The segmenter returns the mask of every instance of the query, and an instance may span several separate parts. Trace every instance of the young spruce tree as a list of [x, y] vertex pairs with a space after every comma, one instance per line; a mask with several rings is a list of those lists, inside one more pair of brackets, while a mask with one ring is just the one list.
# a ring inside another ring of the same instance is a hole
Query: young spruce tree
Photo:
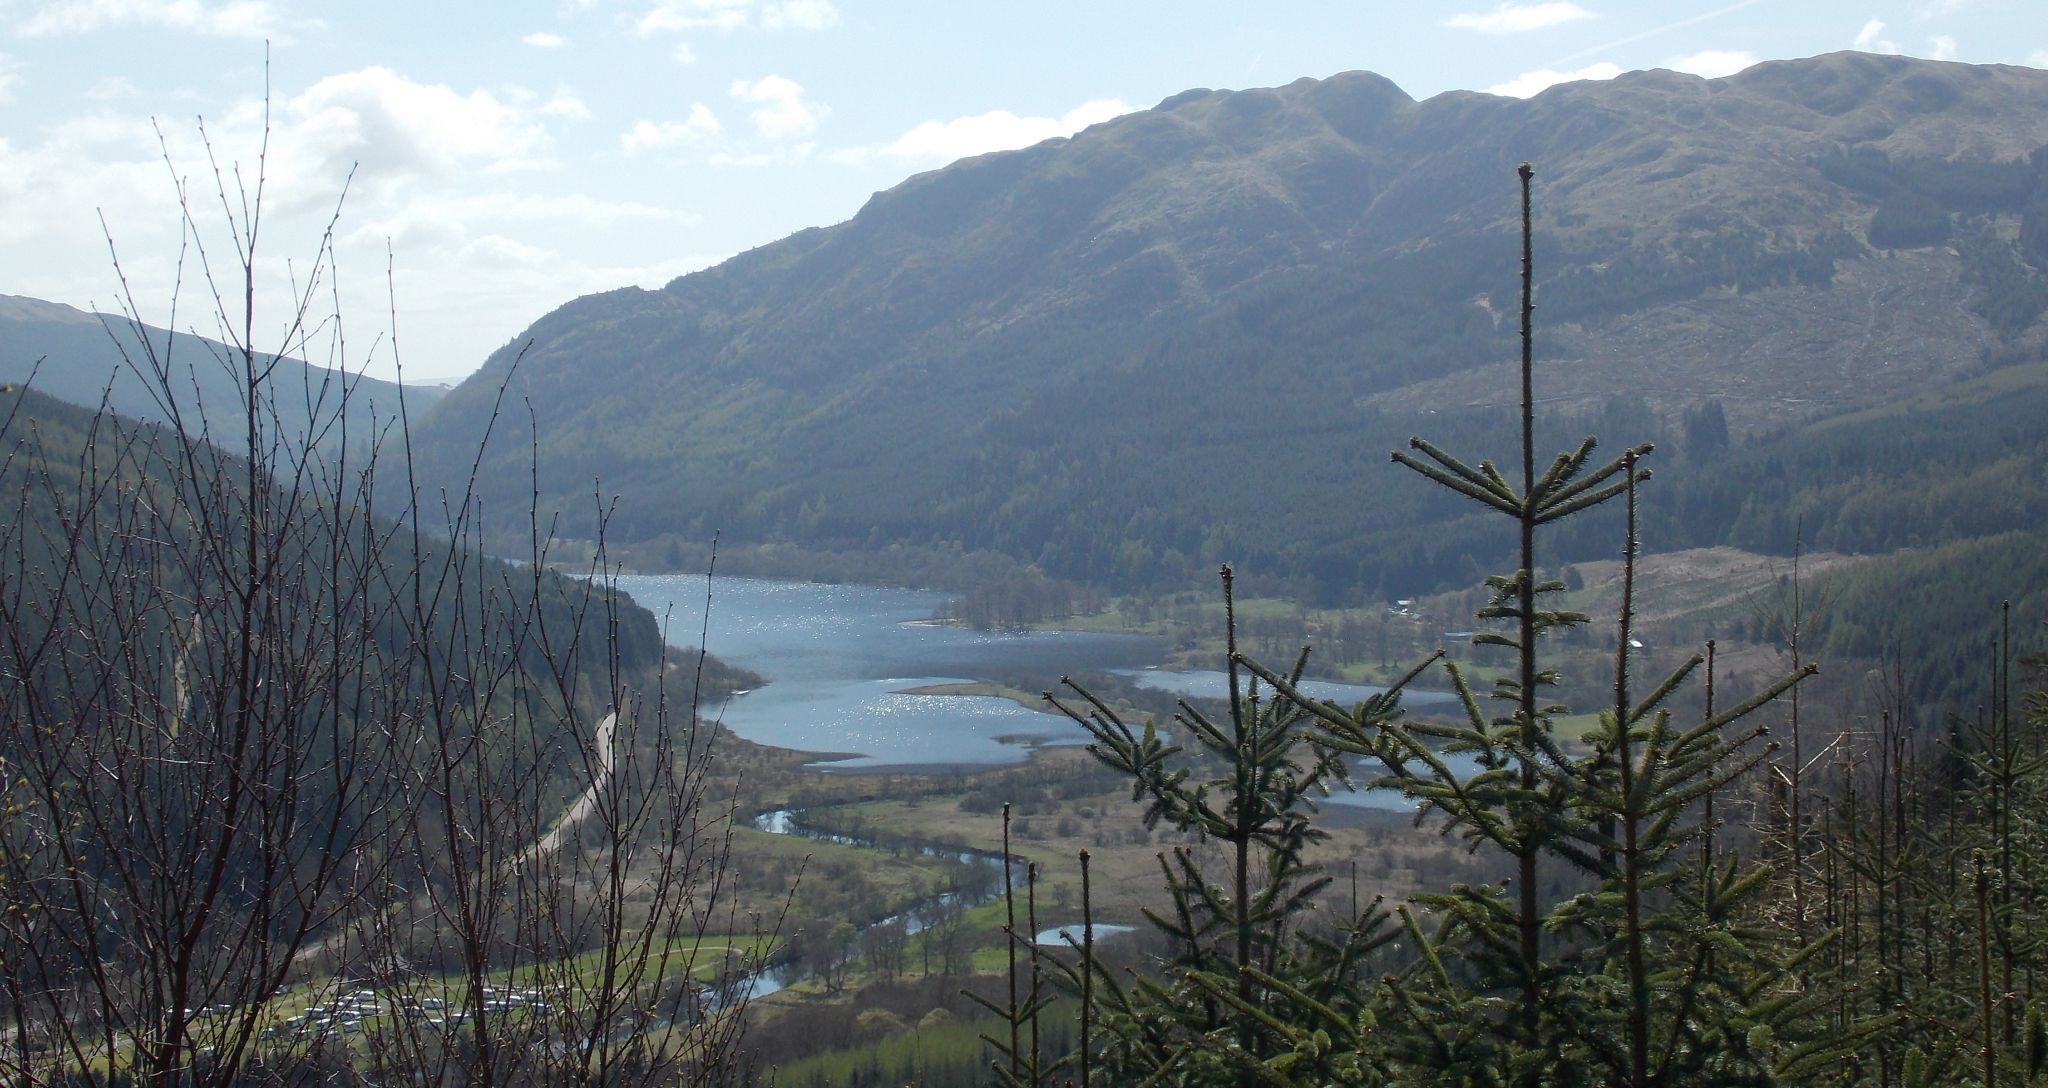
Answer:
[[[1679, 725], [1667, 702], [1703, 661], [1697, 656], [1643, 691], [1631, 673], [1636, 494], [1647, 444], [1596, 465], [1592, 437], [1540, 467], [1534, 451], [1532, 169], [1520, 167], [1523, 256], [1518, 480], [1484, 460], [1475, 466], [1419, 438], [1394, 461], [1513, 520], [1518, 532], [1518, 569], [1488, 580], [1492, 598], [1480, 616], [1497, 624], [1474, 641], [1510, 650], [1514, 666], [1492, 681], [1490, 715], [1461, 668], [1445, 665], [1465, 713], [1449, 724], [1402, 719], [1395, 692], [1348, 709], [1301, 694], [1303, 659], [1283, 675], [1230, 650], [1232, 719], [1227, 729], [1184, 711], [1181, 725], [1223, 770], [1220, 777], [1195, 785], [1151, 726], [1136, 735], [1096, 700], [1075, 716], [1097, 736], [1096, 754], [1130, 775], [1155, 815], [1224, 845], [1237, 879], [1211, 882], [1183, 850], [1164, 863], [1174, 916], [1154, 920], [1184, 951], [1162, 980], [1110, 998], [1104, 1024], [1127, 1079], [1164, 1083], [1563, 1085], [1783, 1084], [1816, 1081], [1881, 1022], [1823, 1025], [1829, 991], [1808, 986], [1823, 938], [1800, 946], [1760, 921], [1766, 869], [1701, 848], [1712, 827], [1707, 800], [1762, 759], [1761, 728], [1730, 729], [1812, 671], [1790, 674], [1736, 705]], [[1475, 850], [1492, 848], [1512, 864], [1512, 876], [1497, 884], [1456, 887], [1400, 906], [1396, 931], [1377, 908], [1318, 945], [1306, 939], [1312, 872], [1300, 849], [1319, 835], [1308, 817], [1308, 791], [1343, 776], [1347, 757], [1370, 756], [1387, 770], [1375, 784], [1399, 790]], [[1538, 579], [1537, 529], [1619, 498], [1630, 506], [1612, 700], [1584, 738], [1559, 738], [1554, 725], [1564, 710], [1543, 696], [1558, 680], [1541, 651], [1545, 634], [1588, 622], [1586, 616], [1546, 605], [1564, 585]], [[1361, 968], [1405, 933], [1396, 971], [1368, 980]], [[1244, 878], [1254, 857], [1265, 861], [1264, 882]], [[1469, 757], [1477, 771], [1455, 771], [1452, 755]], [[1243, 696], [1240, 669], [1256, 679]]]
[[[1090, 752], [1132, 778], [1134, 799], [1145, 801], [1147, 826], [1165, 822], [1222, 850], [1221, 875], [1204, 862], [1205, 850], [1178, 847], [1158, 858], [1171, 907], [1163, 914], [1146, 911], [1150, 924], [1170, 938], [1174, 953], [1162, 978], [1140, 978], [1127, 989], [1084, 959], [1081, 977], [1101, 994], [1104, 1052], [1090, 1057], [1114, 1085], [1385, 1084], [1385, 1074], [1370, 1043], [1373, 1019], [1360, 986], [1365, 968], [1397, 934], [1378, 903], [1336, 924], [1310, 927], [1311, 899], [1330, 882], [1306, 856], [1310, 847], [1328, 836], [1313, 824], [1314, 800], [1345, 779], [1341, 754], [1325, 743], [1308, 706], [1298, 698], [1278, 698], [1246, 674], [1247, 662], [1237, 653], [1232, 570], [1222, 568], [1229, 687], [1226, 718], [1218, 721], [1184, 700], [1173, 720], [1193, 749], [1167, 743], [1152, 722], [1135, 731], [1106, 703], [1068, 681], [1078, 703], [1047, 697], [1094, 736]], [[1398, 720], [1403, 681], [1351, 711], [1352, 719], [1387, 726]], [[1298, 684], [1309, 654], [1305, 648], [1289, 673], [1270, 682]], [[1302, 1009], [1317, 1009], [1336, 1031], [1303, 1018]]]

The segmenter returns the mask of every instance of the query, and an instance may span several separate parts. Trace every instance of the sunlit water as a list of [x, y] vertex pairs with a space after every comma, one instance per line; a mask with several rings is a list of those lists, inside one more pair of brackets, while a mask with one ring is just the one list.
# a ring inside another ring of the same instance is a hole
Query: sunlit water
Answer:
[[1037, 932], [1034, 936], [1033, 943], [1043, 946], [1068, 947], [1080, 947], [1084, 942], [1084, 935], [1091, 931], [1094, 940], [1098, 943], [1121, 934], [1135, 932], [1135, 927], [1120, 924], [1100, 923], [1085, 926], [1081, 923], [1073, 923]]
[[[1023, 761], [1035, 745], [1084, 743], [1087, 734], [1062, 715], [1027, 708], [1004, 698], [915, 694], [911, 689], [1024, 673], [1037, 688], [1049, 688], [1066, 672], [1111, 671], [1153, 688], [1194, 697], [1222, 697], [1227, 690], [1226, 673], [1212, 670], [1174, 671], [1152, 668], [1163, 656], [1164, 642], [1148, 637], [1064, 631], [990, 632], [931, 622], [946, 595], [922, 590], [720, 577], [710, 584], [710, 623], [705, 632], [706, 581], [702, 576], [656, 575], [621, 577], [620, 586], [664, 621], [669, 643], [694, 647], [701, 639], [722, 659], [766, 676], [769, 682], [707, 711], [748, 741], [824, 755], [813, 767], [822, 770], [996, 766]], [[1400, 810], [1408, 803], [1388, 790], [1342, 791], [1326, 803]], [[1379, 692], [1379, 688], [1308, 680], [1304, 693], [1349, 704]], [[1421, 711], [1453, 698], [1442, 692], [1409, 690], [1403, 704]]]
[[619, 579], [623, 589], [666, 621], [668, 642], [693, 647], [703, 638], [715, 656], [768, 677], [769, 683], [713, 709], [737, 735], [758, 743], [811, 752], [841, 754], [849, 757], [815, 765], [823, 769], [999, 765], [1025, 760], [1032, 745], [1079, 743], [1086, 734], [1068, 719], [995, 697], [912, 694], [909, 689], [1022, 673], [1048, 689], [1067, 671], [1136, 668], [1158, 660], [1162, 643], [1147, 637], [1057, 631], [987, 632], [931, 622], [945, 595], [897, 588], [722, 578], [711, 582], [709, 635], [703, 634], [706, 581], [700, 576], [633, 576]]

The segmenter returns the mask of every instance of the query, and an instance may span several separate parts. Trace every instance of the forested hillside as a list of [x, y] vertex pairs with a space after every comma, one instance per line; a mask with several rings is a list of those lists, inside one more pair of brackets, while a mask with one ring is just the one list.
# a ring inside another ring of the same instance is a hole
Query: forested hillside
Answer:
[[[1855, 552], [1933, 545], [2033, 526], [2035, 480], [2012, 480], [2017, 449], [1990, 450], [2025, 417], [2017, 401], [2039, 396], [2048, 172], [2048, 74], [1841, 53], [1709, 80], [1659, 71], [1555, 88], [1526, 102], [1458, 91], [1420, 102], [1364, 72], [1241, 92], [1191, 91], [1067, 139], [964, 161], [878, 194], [848, 223], [803, 232], [652, 292], [630, 289], [577, 299], [535, 324], [430, 415], [422, 448], [431, 479], [456, 479], [503, 383], [537, 429], [541, 496], [579, 536], [592, 487], [623, 497], [610, 533], [644, 566], [723, 531], [729, 547], [774, 543], [841, 553], [887, 546], [1001, 553], [1058, 577], [1110, 587], [1183, 587], [1224, 559], [1292, 596], [1337, 604], [1467, 584], [1504, 558], [1452, 502], [1360, 472], [1420, 431], [1454, 438], [1496, 432], [1508, 415], [1514, 244], [1504, 180], [1520, 158], [1542, 163], [1535, 230], [1547, 423], [1560, 433], [1642, 433], [1668, 450], [1666, 506], [1645, 512], [1652, 547], [1725, 543], [1782, 552], [1796, 537]], [[486, 461], [483, 487], [497, 501], [526, 495], [528, 454], [509, 450]], [[1946, 429], [1960, 441], [1925, 455], [1902, 423]], [[1566, 559], [1599, 553], [1591, 530], [1561, 542]], [[1942, 397], [1972, 378], [2004, 391]], [[2022, 500], [1978, 501], [2011, 482]]]
[[[145, 559], [135, 548], [147, 544], [149, 559], [165, 564], [151, 589], [186, 604], [187, 612], [166, 611], [150, 625], [157, 637], [191, 619], [190, 608], [218, 591], [205, 585], [179, 584], [191, 571], [177, 560], [184, 553], [227, 546], [246, 531], [244, 507], [223, 507], [235, 515], [226, 525], [203, 525], [187, 516], [164, 525], [173, 535], [141, 541], [99, 540], [141, 528], [121, 506], [134, 493], [176, 494], [180, 474], [196, 471], [227, 493], [248, 476], [247, 459], [210, 445], [184, 444], [166, 436], [166, 429], [80, 407], [30, 389], [13, 389], [0, 404], [0, 487], [10, 500], [3, 525], [11, 593], [9, 637], [20, 645], [93, 636], [89, 630], [51, 630], [33, 623], [80, 607], [50, 597], [51, 582], [67, 574], [83, 586], [125, 573], [106, 566], [109, 557], [131, 563]], [[385, 598], [346, 602], [365, 616], [384, 616], [417, 589], [412, 582], [452, 563], [449, 540], [434, 536], [418, 537], [367, 509], [320, 511], [313, 497], [277, 490], [261, 502], [303, 507], [303, 522], [267, 532], [307, 535], [277, 542], [296, 562], [318, 570], [353, 562], [351, 536], [389, 542], [400, 553], [379, 560], [389, 566], [388, 578], [373, 582]], [[572, 661], [575, 686], [592, 688], [593, 706], [602, 699], [610, 669], [644, 677], [658, 664], [664, 649], [652, 615], [623, 597], [606, 603], [602, 591], [573, 578], [546, 571], [532, 599], [489, 606], [532, 612], [567, 638], [612, 644], [606, 653], [582, 655]], [[457, 641], [449, 636], [483, 605], [452, 596], [431, 614], [429, 631], [404, 632], [394, 623], [375, 624], [366, 633], [380, 654], [397, 659], [414, 649], [449, 658], [424, 662], [428, 675], [454, 668]], [[486, 585], [510, 586], [511, 563], [487, 558], [474, 577]], [[320, 604], [316, 596], [282, 605], [297, 613]], [[140, 655], [153, 669], [165, 666], [151, 650]], [[300, 580], [299, 587], [318, 595], [318, 580]], [[192, 535], [203, 527], [214, 531], [214, 541]], [[120, 632], [100, 632], [103, 640], [121, 642]], [[120, 545], [110, 557], [101, 549]]]
[[[1154, 971], [1132, 973], [1100, 955], [1092, 927], [1062, 945], [1019, 941], [981, 993], [988, 1074], [963, 1068], [946, 1019], [792, 1067], [810, 1083], [1299, 1085], [1973, 1085], [2036, 1084], [2048, 1070], [2048, 1014], [2042, 1007], [2038, 852], [2048, 705], [2039, 686], [2037, 607], [1983, 610], [1964, 631], [1991, 698], [1971, 716], [1946, 714], [1907, 673], [1914, 653], [1874, 671], [1858, 692], [1838, 684], [1815, 706], [1817, 667], [1796, 635], [1774, 677], [1717, 666], [1715, 643], [1660, 657], [1637, 639], [1644, 500], [1656, 492], [1647, 443], [1597, 455], [1591, 439], [1551, 456], [1535, 434], [1537, 383], [1523, 351], [1516, 420], [1474, 448], [1419, 439], [1381, 470], [1462, 499], [1499, 536], [1513, 536], [1511, 567], [1487, 579], [1478, 644], [1499, 652], [1487, 662], [1424, 656], [1405, 677], [1348, 705], [1301, 691], [1309, 646], [1283, 668], [1244, 650], [1231, 567], [1220, 572], [1226, 699], [1183, 699], [1168, 721], [1152, 720], [1071, 679], [1050, 699], [1092, 734], [1089, 755], [1127, 780], [1148, 821], [1192, 840], [1158, 856], [1163, 906], [1146, 912]], [[1386, 860], [1369, 899], [1317, 854], [1338, 834], [1326, 797], [1357, 775], [1394, 792], [1485, 875], [1403, 895]], [[1620, 584], [1601, 621], [1574, 608], [1568, 581], [1542, 576], [1556, 529], [1588, 530], [1604, 520], [1615, 538]], [[1917, 622], [1942, 581], [1933, 563], [1900, 559], [1859, 591]], [[1404, 707], [1401, 688], [1425, 675], [1457, 692], [1456, 703]], [[1798, 631], [1817, 604], [1795, 570], [1779, 633]], [[1021, 908], [1037, 929], [1037, 857], [1020, 892], [1006, 884], [1007, 933]], [[1570, 650], [1573, 629], [1602, 628], [1612, 652], [1603, 667]], [[1986, 571], [2030, 590], [2039, 584], [2037, 560]], [[1078, 851], [1083, 919], [1091, 916], [1090, 851]], [[1560, 684], [1560, 670], [1602, 672], [1597, 689]], [[1952, 551], [1937, 561], [1988, 564], [1987, 554]], [[1014, 822], [1006, 804], [1000, 831], [1007, 852]], [[1533, 311], [1525, 277], [1520, 326]]]
[[[253, 354], [242, 355], [243, 407], [257, 430], [233, 453], [166, 424], [142, 423], [7, 385], [0, 394], [0, 858], [0, 1012], [10, 1027], [0, 1069], [11, 1083], [245, 1083], [257, 1068], [288, 1080], [314, 1078], [333, 1053], [256, 1054], [256, 1043], [297, 1032], [274, 1003], [296, 988], [314, 995], [347, 978], [394, 980], [418, 967], [441, 982], [407, 984], [410, 1007], [482, 1008], [484, 982], [576, 972], [575, 957], [603, 953], [632, 968], [581, 982], [593, 996], [572, 1015], [644, 1046], [644, 1012], [620, 1027], [621, 1004], [695, 1001], [693, 988], [646, 964], [645, 941], [664, 949], [712, 925], [722, 853], [693, 808], [705, 753], [694, 702], [758, 679], [667, 649], [654, 619], [604, 581], [550, 570], [543, 541], [519, 564], [482, 553], [457, 515], [372, 505], [372, 457], [281, 442]], [[479, 1062], [530, 1063], [534, 1042], [503, 1033], [473, 1038], [460, 1058], [440, 1047], [387, 1050], [381, 1058], [475, 1082]], [[589, 916], [593, 904], [617, 903], [630, 865], [636, 906], [632, 923]]]

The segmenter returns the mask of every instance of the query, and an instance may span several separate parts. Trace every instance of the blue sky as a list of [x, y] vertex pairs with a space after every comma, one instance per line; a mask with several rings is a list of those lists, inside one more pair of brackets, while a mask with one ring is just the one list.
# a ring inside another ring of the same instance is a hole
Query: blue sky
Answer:
[[[259, 266], [273, 302], [259, 321], [260, 346], [275, 347], [288, 310], [280, 295], [317, 278], [323, 305], [348, 315], [346, 362], [389, 377], [393, 316], [408, 378], [459, 377], [546, 311], [580, 294], [632, 284], [651, 287], [794, 231], [849, 218], [873, 192], [959, 157], [1058, 136], [1192, 87], [1244, 88], [1362, 68], [1388, 76], [1418, 99], [1457, 88], [1527, 96], [1556, 81], [1664, 66], [1715, 78], [1756, 62], [1856, 48], [1933, 58], [2048, 67], [2048, 23], [2041, 0], [1474, 0], [1470, 2], [1117, 3], [810, 0], [564, 0], [530, 3], [250, 0], [0, 0], [0, 291], [113, 310], [119, 295], [107, 234], [145, 320], [168, 322], [181, 249], [174, 178], [218, 209], [198, 118], [220, 164], [253, 179], [261, 141], [268, 41], [269, 137]], [[178, 325], [212, 333], [195, 249], [186, 245]], [[232, 261], [217, 211], [197, 216], [216, 277]], [[335, 222], [332, 263], [319, 256], [328, 223]]]

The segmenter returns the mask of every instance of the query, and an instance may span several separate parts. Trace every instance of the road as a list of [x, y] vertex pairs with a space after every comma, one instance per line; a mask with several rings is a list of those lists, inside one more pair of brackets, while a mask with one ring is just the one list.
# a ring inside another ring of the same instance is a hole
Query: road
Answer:
[[[554, 827], [524, 848], [514, 857], [512, 864], [514, 871], [522, 868], [530, 861], [543, 859], [558, 852], [596, 808], [615, 771], [617, 756], [613, 746], [618, 714], [614, 710], [597, 725], [594, 738], [598, 769], [590, 784], [565, 811]], [[311, 957], [338, 947], [351, 936], [353, 927], [348, 923], [334, 928], [328, 935], [301, 948], [295, 958], [302, 962]]]
[[556, 825], [520, 854], [518, 862], [523, 863], [528, 859], [543, 858], [558, 852], [565, 841], [596, 808], [604, 790], [612, 780], [616, 765], [616, 754], [613, 744], [617, 715], [615, 710], [598, 724], [595, 734], [594, 743], [598, 758], [598, 772], [584, 792], [570, 805]]

